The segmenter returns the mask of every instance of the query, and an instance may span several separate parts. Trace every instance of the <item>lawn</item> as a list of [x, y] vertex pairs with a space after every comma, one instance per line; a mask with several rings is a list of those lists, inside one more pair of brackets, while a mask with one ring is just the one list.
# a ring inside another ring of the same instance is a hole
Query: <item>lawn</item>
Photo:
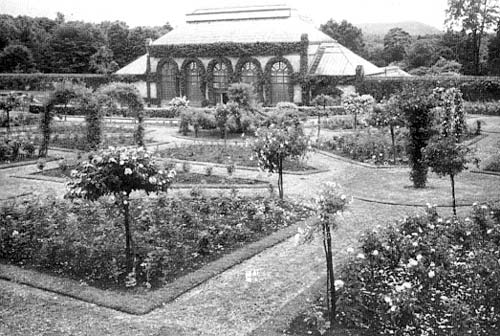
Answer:
[[[233, 163], [237, 166], [252, 167], [258, 167], [258, 162], [252, 159], [252, 151], [249, 146], [237, 144], [227, 144], [226, 146], [222, 144], [190, 144], [186, 145], [180, 145], [159, 150], [156, 154], [162, 158], [214, 163], [221, 164], [228, 164]], [[303, 160], [288, 160], [283, 162], [284, 170], [293, 171], [303, 171], [314, 170], [315, 168], [307, 165]]]

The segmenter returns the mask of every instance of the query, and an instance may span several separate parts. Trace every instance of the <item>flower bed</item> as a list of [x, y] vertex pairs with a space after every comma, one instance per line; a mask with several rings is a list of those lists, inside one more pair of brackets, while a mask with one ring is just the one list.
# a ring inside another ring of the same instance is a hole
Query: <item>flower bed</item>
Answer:
[[178, 277], [197, 269], [224, 254], [310, 216], [309, 211], [299, 205], [267, 198], [218, 197], [174, 198], [159, 195], [158, 199], [135, 199], [132, 213], [135, 250], [134, 268], [136, 275], [136, 283], [127, 282], [123, 250], [124, 235], [122, 227], [122, 214], [112, 205], [113, 201], [105, 198], [98, 202], [57, 200], [53, 199], [32, 200], [21, 205], [3, 206], [0, 216], [0, 259], [13, 264], [24, 265], [54, 274], [59, 274], [84, 281], [103, 288], [121, 288], [135, 285], [155, 288]]
[[[189, 144], [160, 150], [156, 154], [163, 158], [167, 158], [192, 161], [207, 162], [222, 164], [235, 164], [236, 166], [257, 167], [258, 165], [257, 161], [252, 159], [253, 153], [249, 146], [241, 145], [228, 144], [225, 146], [222, 144]], [[303, 162], [299, 160], [289, 160], [283, 162], [284, 170], [295, 171], [301, 171], [314, 170], [315, 168], [308, 166]]]
[[0, 137], [0, 163], [12, 162], [16, 162], [35, 159], [36, 155], [36, 147], [34, 142], [29, 139], [15, 138], [9, 139], [6, 137]]
[[[174, 185], [181, 184], [197, 185], [210, 184], [223, 184], [227, 185], [234, 184], [242, 184], [249, 185], [264, 184], [264, 182], [257, 180], [223, 176], [194, 173], [179, 171], [176, 175], [173, 181]], [[70, 178], [72, 167], [67, 166], [64, 162], [58, 168], [48, 169], [35, 173], [36, 174], [53, 177], [62, 178]]]
[[[320, 149], [357, 161], [379, 165], [386, 165], [393, 164], [393, 151], [390, 136], [382, 131], [378, 130], [373, 131], [360, 131], [355, 133], [338, 136], [333, 137], [316, 145]], [[405, 144], [405, 136], [399, 131], [396, 138], [396, 164], [403, 164], [407, 163]]]
[[[365, 234], [361, 241], [361, 251], [350, 258], [340, 269], [336, 284], [339, 294], [337, 319], [342, 325], [360, 330], [352, 334], [390, 335], [497, 335], [500, 329], [500, 247], [500, 204], [474, 205], [470, 217], [463, 219], [442, 219], [433, 207], [429, 206], [427, 216], [407, 218], [379, 232], [371, 231]], [[301, 316], [301, 320], [309, 322], [308, 331], [325, 329], [324, 313], [325, 309], [324, 302], [320, 298], [315, 307]], [[297, 325], [291, 325], [292, 329], [298, 330]]]

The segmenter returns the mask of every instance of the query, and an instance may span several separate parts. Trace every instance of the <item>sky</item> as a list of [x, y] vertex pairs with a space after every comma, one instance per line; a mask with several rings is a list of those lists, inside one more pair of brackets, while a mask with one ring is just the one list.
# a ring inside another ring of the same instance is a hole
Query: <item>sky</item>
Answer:
[[404, 21], [417, 21], [431, 25], [439, 29], [443, 28], [447, 0], [322, 0], [249, 0], [245, 1], [227, 0], [184, 0], [178, 1], [164, 0], [32, 0], [0, 0], [0, 14], [37, 16], [48, 17], [54, 19], [57, 12], [63, 13], [67, 21], [78, 20], [97, 23], [104, 21], [125, 21], [130, 27], [141, 26], [158, 26], [170, 22], [174, 27], [184, 22], [184, 15], [198, 8], [216, 8], [228, 6], [239, 6], [261, 4], [277, 4], [286, 3], [299, 10], [300, 13], [311, 18], [314, 23], [318, 26], [331, 18], [337, 21], [346, 20], [352, 23], [366, 23], [381, 22], [388, 23]]

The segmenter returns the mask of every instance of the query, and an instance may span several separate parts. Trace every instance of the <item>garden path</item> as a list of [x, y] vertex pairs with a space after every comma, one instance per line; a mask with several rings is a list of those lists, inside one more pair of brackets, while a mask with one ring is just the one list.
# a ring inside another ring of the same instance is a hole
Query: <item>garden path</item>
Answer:
[[[122, 335], [126, 334], [143, 335], [246, 335], [275, 314], [288, 302], [316, 281], [324, 272], [323, 266], [324, 258], [320, 242], [316, 241], [310, 244], [298, 245], [295, 236], [231, 268], [181, 296], [173, 302], [142, 316], [134, 316], [25, 286], [0, 281], [0, 335]], [[310, 157], [310, 164], [321, 168], [329, 168], [328, 172], [308, 176], [286, 175], [284, 183], [286, 195], [295, 199], [307, 200], [314, 196], [322, 185], [328, 181], [341, 183], [357, 197], [378, 198], [385, 200], [407, 201], [417, 199], [421, 206], [428, 196], [432, 202], [445, 202], [448, 197], [448, 181], [431, 178], [433, 187], [426, 191], [414, 191], [395, 184], [403, 178], [407, 181], [406, 169], [374, 170], [347, 163], [315, 152]], [[374, 228], [378, 225], [423, 209], [407, 206], [378, 204], [355, 199], [334, 236], [335, 262], [341, 262], [346, 256], [347, 247], [355, 246], [360, 233], [369, 228]], [[65, 185], [46, 182], [17, 179], [10, 176], [37, 171], [33, 165], [24, 167], [0, 170], [0, 182], [2, 186], [2, 197], [35, 190], [62, 195]], [[463, 200], [472, 201], [475, 194], [485, 198], [497, 195], [498, 177], [480, 177], [465, 173], [458, 186], [466, 195]], [[151, 127], [155, 139], [162, 142], [179, 143], [190, 141], [174, 137], [176, 128]], [[270, 177], [260, 172], [240, 169], [234, 174], [238, 177], [261, 178], [275, 182], [275, 176]], [[213, 171], [222, 173], [222, 167]], [[48, 163], [48, 168], [57, 163]]]

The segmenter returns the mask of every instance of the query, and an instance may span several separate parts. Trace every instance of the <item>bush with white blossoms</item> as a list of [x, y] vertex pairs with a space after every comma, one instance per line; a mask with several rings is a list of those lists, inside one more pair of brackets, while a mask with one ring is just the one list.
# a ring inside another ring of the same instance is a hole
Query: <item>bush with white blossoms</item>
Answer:
[[361, 251], [343, 266], [340, 278], [345, 284], [339, 291], [338, 317], [344, 324], [371, 330], [374, 335], [498, 335], [500, 328], [500, 203], [488, 205], [474, 204], [470, 218], [460, 219], [456, 218], [444, 219], [438, 216], [435, 206], [428, 205], [428, 215], [407, 218], [381, 231], [372, 231], [365, 234], [361, 242]]
[[123, 211], [126, 242], [127, 267], [129, 272], [133, 272], [133, 245], [130, 221], [130, 193], [141, 190], [147, 193], [166, 191], [171, 184], [175, 175], [175, 170], [167, 172], [159, 169], [152, 158], [152, 154], [143, 148], [135, 148], [131, 149], [110, 147], [109, 149], [99, 151], [89, 155], [89, 160], [81, 162], [71, 173], [73, 180], [68, 183], [68, 189], [67, 198], [80, 198], [95, 201], [103, 196], [110, 195], [114, 196], [116, 205]]

